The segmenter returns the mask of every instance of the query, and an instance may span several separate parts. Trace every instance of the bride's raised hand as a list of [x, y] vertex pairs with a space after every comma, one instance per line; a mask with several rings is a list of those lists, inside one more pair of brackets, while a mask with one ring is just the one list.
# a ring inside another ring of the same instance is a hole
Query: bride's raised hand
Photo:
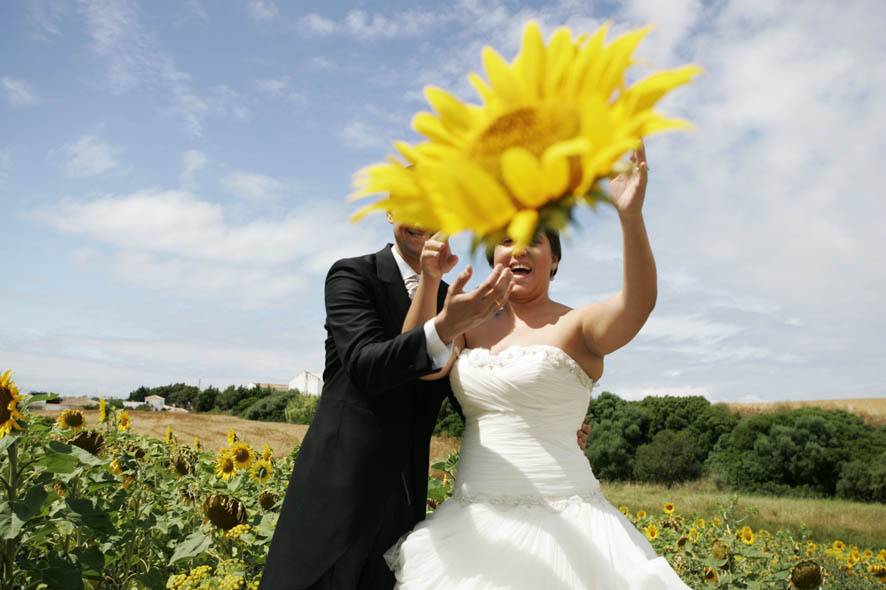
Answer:
[[610, 196], [620, 216], [639, 216], [642, 209], [648, 178], [648, 169], [644, 145], [642, 141], [637, 150], [633, 151], [629, 159], [631, 166], [629, 170], [616, 176], [609, 181]]
[[450, 248], [447, 235], [443, 232], [437, 232], [425, 242], [421, 255], [422, 278], [440, 281], [444, 275], [452, 270], [459, 260], [458, 256], [453, 254]]

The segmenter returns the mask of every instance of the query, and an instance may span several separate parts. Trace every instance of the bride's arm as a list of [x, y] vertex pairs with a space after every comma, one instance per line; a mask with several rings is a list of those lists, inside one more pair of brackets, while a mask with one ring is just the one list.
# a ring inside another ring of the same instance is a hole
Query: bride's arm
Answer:
[[589, 351], [601, 357], [627, 344], [640, 330], [647, 320], [655, 305], [657, 296], [657, 276], [655, 263], [643, 219], [642, 208], [647, 179], [645, 151], [642, 146], [630, 157], [636, 168], [629, 174], [621, 175], [611, 181], [610, 186], [613, 201], [617, 209], [622, 229], [624, 249], [624, 283], [621, 291], [607, 299], [580, 309], [581, 329], [584, 342]]

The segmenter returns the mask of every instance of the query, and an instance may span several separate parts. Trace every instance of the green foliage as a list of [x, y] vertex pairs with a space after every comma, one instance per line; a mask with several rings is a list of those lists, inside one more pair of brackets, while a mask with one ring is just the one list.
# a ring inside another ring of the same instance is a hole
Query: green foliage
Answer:
[[845, 498], [868, 502], [886, 503], [886, 451], [872, 460], [868, 459], [859, 459], [846, 463], [843, 468], [840, 479], [837, 483], [837, 494]]
[[[861, 418], [848, 412], [815, 408], [796, 409], [747, 417], [740, 422], [733, 431], [719, 440], [707, 461], [707, 466], [715, 478], [740, 490], [809, 495], [834, 496], [838, 491], [838, 484], [847, 464], [856, 460], [871, 462], [886, 450], [886, 429], [866, 425]], [[845, 471], [847, 480], [839, 489], [849, 497], [856, 494], [866, 495], [861, 490], [869, 485], [859, 474], [856, 466]]]
[[659, 482], [669, 485], [683, 481], [695, 479], [701, 475], [703, 457], [700, 452], [695, 434], [688, 429], [677, 431], [666, 429], [656, 433], [651, 442], [640, 446], [637, 450], [634, 465], [634, 474], [640, 481]]
[[242, 412], [241, 416], [246, 419], [253, 420], [281, 422], [287, 422], [285, 411], [292, 399], [302, 394], [296, 391], [270, 393], [252, 403]]
[[[590, 403], [587, 417], [593, 427], [587, 452], [595, 473], [603, 479], [616, 480], [635, 479], [664, 481], [670, 483], [697, 478], [701, 473], [704, 461], [712, 447], [721, 436], [731, 432], [738, 420], [724, 405], [712, 405], [702, 396], [677, 396], [648, 397], [636, 402], [627, 401], [610, 392], [603, 392]], [[670, 432], [656, 441], [656, 436], [663, 432]], [[667, 464], [656, 465], [668, 457]], [[635, 464], [642, 455], [642, 465]]]
[[289, 399], [284, 410], [284, 417], [286, 422], [298, 424], [310, 424], [316, 414], [320, 396], [317, 396], [298, 392], [293, 397]]
[[433, 433], [435, 436], [447, 436], [457, 438], [462, 438], [464, 430], [464, 421], [447, 398], [443, 403], [439, 412]]

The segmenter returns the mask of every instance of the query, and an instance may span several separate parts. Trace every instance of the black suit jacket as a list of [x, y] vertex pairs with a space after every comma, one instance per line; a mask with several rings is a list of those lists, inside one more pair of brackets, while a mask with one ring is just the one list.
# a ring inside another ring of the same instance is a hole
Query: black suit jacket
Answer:
[[[261, 590], [297, 590], [310, 585], [364, 533], [377, 529], [385, 514], [378, 508], [393, 503], [397, 512], [408, 515], [403, 534], [425, 517], [429, 442], [442, 401], [452, 395], [447, 379], [425, 383], [417, 378], [433, 372], [422, 325], [401, 335], [402, 324], [411, 303], [389, 244], [378, 253], [336, 261], [327, 275], [325, 288], [326, 328], [324, 384], [317, 412], [302, 443], [281, 510], [262, 575]], [[447, 288], [442, 284], [437, 307], [441, 310]]]

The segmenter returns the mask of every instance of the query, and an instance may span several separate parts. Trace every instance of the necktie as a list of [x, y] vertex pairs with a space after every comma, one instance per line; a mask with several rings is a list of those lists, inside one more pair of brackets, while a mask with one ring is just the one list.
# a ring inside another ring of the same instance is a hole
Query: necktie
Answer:
[[404, 278], [404, 282], [407, 289], [410, 300], [413, 299], [414, 295], [419, 283], [419, 277], [417, 274], [413, 274]]

